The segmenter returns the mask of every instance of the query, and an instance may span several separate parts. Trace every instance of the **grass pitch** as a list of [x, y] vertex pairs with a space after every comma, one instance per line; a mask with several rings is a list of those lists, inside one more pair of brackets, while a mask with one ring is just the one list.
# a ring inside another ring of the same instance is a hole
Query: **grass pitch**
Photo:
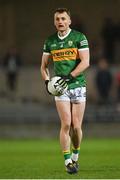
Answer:
[[79, 163], [80, 161], [80, 170], [78, 174], [72, 175], [67, 174], [64, 168], [64, 164], [63, 157], [59, 143], [59, 140], [0, 140], [0, 179], [58, 179], [85, 179], [89, 178], [94, 179], [94, 178], [99, 179], [120, 179], [120, 139], [83, 139], [81, 147], [80, 158]]

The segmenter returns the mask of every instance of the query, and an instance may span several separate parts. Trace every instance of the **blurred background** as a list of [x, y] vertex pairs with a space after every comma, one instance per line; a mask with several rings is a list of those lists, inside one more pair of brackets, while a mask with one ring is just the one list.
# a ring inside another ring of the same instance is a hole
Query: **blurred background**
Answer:
[[[53, 20], [53, 13], [56, 8], [63, 7], [70, 9], [72, 18], [72, 23], [71, 27], [82, 32], [87, 36], [89, 43], [91, 56], [90, 60], [91, 66], [85, 72], [87, 80], [87, 105], [83, 123], [84, 135], [86, 137], [120, 137], [120, 57], [120, 0], [103, 0], [99, 1], [93, 0], [90, 1], [86, 0], [73, 1], [69, 2], [66, 0], [57, 1], [53, 0], [40, 1], [34, 0], [0, 0], [0, 138], [38, 138], [59, 137], [59, 132], [60, 124], [53, 97], [48, 95], [45, 89], [44, 83], [41, 78], [40, 69], [42, 50], [45, 39], [55, 31]], [[50, 69], [52, 76], [52, 66], [51, 64]]]

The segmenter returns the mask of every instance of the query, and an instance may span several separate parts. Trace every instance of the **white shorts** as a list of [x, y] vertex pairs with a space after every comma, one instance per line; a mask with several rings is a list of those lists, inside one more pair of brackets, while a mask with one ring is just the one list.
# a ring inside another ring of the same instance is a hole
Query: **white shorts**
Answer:
[[61, 100], [59, 101], [68, 101], [74, 103], [85, 102], [86, 100], [86, 87], [78, 87], [78, 88], [67, 90], [68, 91], [64, 94], [60, 96], [55, 96], [55, 100], [57, 101]]

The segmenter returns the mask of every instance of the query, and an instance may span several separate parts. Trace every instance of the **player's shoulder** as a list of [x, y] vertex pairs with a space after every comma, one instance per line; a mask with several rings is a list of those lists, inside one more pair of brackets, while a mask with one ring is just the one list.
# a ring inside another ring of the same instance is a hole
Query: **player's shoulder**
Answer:
[[75, 36], [79, 37], [81, 39], [84, 37], [86, 37], [85, 34], [79, 31], [72, 29], [71, 33]]

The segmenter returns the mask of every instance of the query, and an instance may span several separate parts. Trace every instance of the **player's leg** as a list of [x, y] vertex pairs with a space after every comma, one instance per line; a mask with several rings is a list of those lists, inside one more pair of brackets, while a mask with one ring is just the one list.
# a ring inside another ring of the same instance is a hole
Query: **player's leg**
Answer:
[[56, 101], [56, 105], [57, 109], [61, 122], [60, 138], [60, 142], [64, 156], [66, 169], [68, 173], [76, 173], [76, 170], [72, 163], [70, 151], [70, 134], [69, 136], [70, 131], [71, 121], [71, 103], [68, 101]]
[[72, 124], [71, 131], [72, 129], [71, 137], [73, 148], [72, 153], [72, 157], [71, 157], [73, 161], [73, 162], [77, 162], [78, 160], [79, 155], [80, 151], [80, 145], [82, 138], [82, 124], [85, 108], [85, 102], [80, 102], [82, 103], [72, 103]]

